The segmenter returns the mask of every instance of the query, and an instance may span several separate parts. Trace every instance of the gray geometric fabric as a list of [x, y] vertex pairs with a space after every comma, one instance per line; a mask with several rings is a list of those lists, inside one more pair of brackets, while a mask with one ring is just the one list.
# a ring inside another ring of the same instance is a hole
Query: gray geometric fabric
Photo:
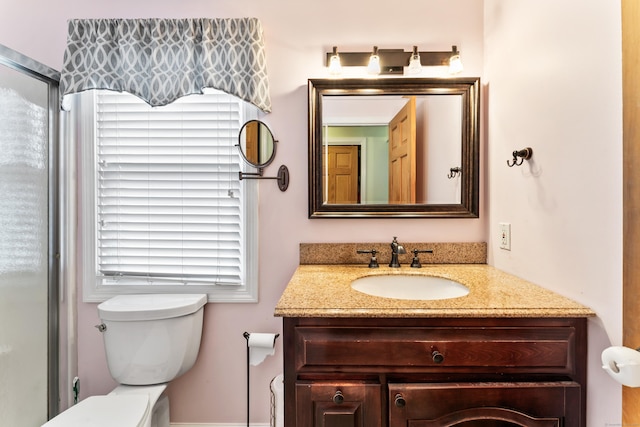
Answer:
[[271, 107], [262, 26], [257, 18], [229, 18], [201, 19], [84, 19], [70, 20], [60, 84], [61, 108], [68, 109], [62, 98], [66, 95], [92, 89], [106, 89], [134, 94], [153, 106], [167, 105], [183, 95], [202, 93], [203, 88], [212, 87], [233, 95], [253, 104], [265, 112], [271, 112]]

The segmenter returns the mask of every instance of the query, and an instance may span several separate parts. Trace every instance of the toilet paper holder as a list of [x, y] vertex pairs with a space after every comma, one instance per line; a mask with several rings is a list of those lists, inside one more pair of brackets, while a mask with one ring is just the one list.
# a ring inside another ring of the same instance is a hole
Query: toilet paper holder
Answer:
[[640, 387], [640, 348], [635, 349], [622, 346], [614, 346], [604, 349], [601, 356], [602, 364], [602, 368], [616, 381], [628, 387]]
[[[607, 370], [608, 369], [612, 370], [613, 372], [617, 373], [619, 372], [619, 368], [622, 367], [632, 365], [639, 365], [640, 363], [640, 358], [639, 360], [636, 364], [636, 362], [620, 363], [614, 360], [612, 360], [607, 364], [603, 364], [603, 369]], [[640, 353], [640, 347], [636, 347], [635, 349], [629, 348], [627, 349], [631, 350], [635, 350], [636, 352]]]
[[[250, 364], [251, 366], [250, 359], [251, 355], [250, 340], [251, 333], [247, 332], [243, 332], [243, 336], [246, 340], [247, 352], [247, 362], [246, 360], [247, 370], [246, 376], [247, 384], [246, 382], [247, 388], [247, 404], [246, 408], [247, 416], [247, 427], [249, 427], [250, 423]], [[274, 348], [275, 346], [275, 341], [279, 336], [279, 334], [268, 334], [272, 335], [273, 343]]]

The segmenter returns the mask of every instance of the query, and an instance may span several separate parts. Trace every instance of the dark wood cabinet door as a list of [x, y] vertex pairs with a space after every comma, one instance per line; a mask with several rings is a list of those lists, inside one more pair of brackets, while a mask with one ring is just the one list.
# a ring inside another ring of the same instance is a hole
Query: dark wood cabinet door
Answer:
[[381, 402], [382, 396], [380, 384], [359, 382], [340, 381], [336, 382], [311, 381], [309, 382], [297, 382], [296, 387], [296, 426], [313, 427], [378, 427], [382, 425], [381, 417], [382, 409]]
[[573, 382], [539, 383], [445, 383], [423, 384], [389, 384], [390, 420], [389, 427], [520, 427], [576, 427], [581, 426], [580, 385]]

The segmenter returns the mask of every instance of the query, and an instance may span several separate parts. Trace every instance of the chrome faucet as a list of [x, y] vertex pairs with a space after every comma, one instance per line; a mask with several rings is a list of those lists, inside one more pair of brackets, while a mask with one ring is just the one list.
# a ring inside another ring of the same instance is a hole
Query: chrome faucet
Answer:
[[388, 267], [399, 268], [400, 264], [398, 260], [398, 254], [406, 254], [406, 251], [403, 246], [398, 243], [397, 241], [397, 237], [394, 236], [393, 240], [391, 244], [391, 261]]

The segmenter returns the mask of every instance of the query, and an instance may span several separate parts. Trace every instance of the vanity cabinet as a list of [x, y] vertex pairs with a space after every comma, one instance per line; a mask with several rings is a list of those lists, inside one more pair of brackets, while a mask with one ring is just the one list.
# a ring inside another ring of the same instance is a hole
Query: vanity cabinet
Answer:
[[283, 322], [285, 389], [285, 427], [319, 427], [482, 426], [552, 426], [585, 427], [587, 331], [586, 318], [328, 318], [284, 317]]

